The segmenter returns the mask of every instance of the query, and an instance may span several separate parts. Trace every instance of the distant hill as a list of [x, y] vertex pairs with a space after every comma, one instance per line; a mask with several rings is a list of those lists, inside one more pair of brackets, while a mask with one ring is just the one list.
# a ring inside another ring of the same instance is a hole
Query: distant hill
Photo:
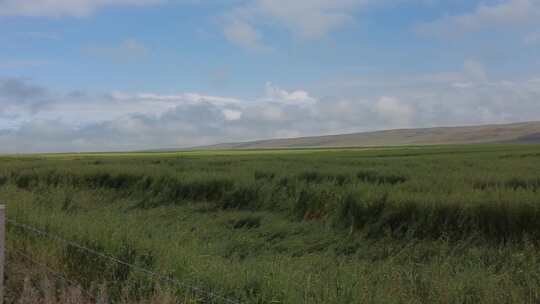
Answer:
[[197, 147], [204, 149], [257, 149], [290, 148], [357, 147], [382, 146], [419, 145], [454, 144], [503, 143], [525, 143], [529, 144], [540, 143], [540, 122], [526, 122], [521, 123], [473, 126], [424, 128], [412, 129], [400, 129], [370, 132], [349, 134], [294, 138], [274, 139], [235, 143], [226, 143], [209, 146]]

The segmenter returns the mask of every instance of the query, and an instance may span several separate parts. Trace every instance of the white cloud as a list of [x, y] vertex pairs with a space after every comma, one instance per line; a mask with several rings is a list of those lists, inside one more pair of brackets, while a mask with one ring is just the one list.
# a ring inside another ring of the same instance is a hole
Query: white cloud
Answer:
[[446, 16], [432, 22], [422, 24], [417, 27], [417, 31], [423, 34], [444, 37], [459, 35], [466, 33], [484, 30], [505, 29], [540, 23], [540, 0], [504, 0], [491, 5], [485, 4], [481, 4], [472, 12], [460, 15]]
[[193, 104], [208, 103], [219, 106], [238, 105], [242, 103], [241, 99], [227, 97], [206, 95], [197, 93], [187, 93], [171, 95], [167, 95], [152, 93], [129, 93], [118, 91], [113, 91], [110, 96], [115, 100], [124, 102], [133, 100], [144, 101], [155, 103], [159, 103], [170, 106], [181, 104]]
[[241, 119], [243, 113], [241, 111], [228, 109], [223, 109], [222, 112], [224, 116], [227, 121], [233, 121]]
[[256, 114], [255, 118], [258, 119], [266, 121], [280, 121], [285, 119], [286, 115], [284, 111], [281, 107], [274, 105], [265, 105], [255, 109], [258, 110], [254, 113]]
[[374, 104], [374, 111], [384, 119], [393, 127], [405, 127], [409, 126], [412, 121], [414, 114], [414, 109], [410, 105], [403, 103], [398, 99], [394, 97], [383, 96]]
[[297, 0], [293, 1], [287, 0], [251, 0], [231, 10], [224, 15], [224, 35], [230, 41], [245, 48], [254, 49], [268, 48], [262, 41], [263, 37], [258, 28], [263, 25], [286, 29], [302, 39], [318, 39], [349, 24], [353, 24], [355, 19], [353, 13], [357, 9], [375, 1], [369, 0]]
[[156, 4], [164, 1], [161, 0], [2, 0], [0, 3], [0, 16], [18, 16], [41, 17], [39, 16], [54, 17], [73, 16], [80, 17], [87, 16], [102, 8], [114, 6], [139, 6]]
[[310, 106], [316, 103], [316, 99], [314, 97], [310, 96], [308, 92], [302, 90], [298, 90], [289, 92], [278, 87], [273, 85], [271, 82], [267, 82], [265, 86], [265, 96], [263, 99], [264, 101], [280, 103], [288, 105], [306, 106]]
[[234, 20], [224, 25], [224, 34], [227, 40], [237, 45], [247, 49], [258, 51], [263, 51], [268, 49], [262, 42], [261, 35], [254, 27], [246, 22], [239, 20]]
[[348, 23], [352, 23], [354, 19], [350, 11], [368, 2], [365, 0], [298, 0], [294, 1], [284, 0], [259, 0], [254, 3], [255, 8], [259, 13], [279, 22], [301, 37], [307, 39], [320, 38], [328, 33], [341, 27]]

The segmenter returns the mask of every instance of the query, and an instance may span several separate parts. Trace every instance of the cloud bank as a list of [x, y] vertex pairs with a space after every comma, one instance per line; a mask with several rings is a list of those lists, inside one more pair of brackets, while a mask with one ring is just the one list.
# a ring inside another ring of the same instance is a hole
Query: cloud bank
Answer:
[[417, 26], [417, 31], [426, 35], [440, 37], [451, 37], [486, 30], [503, 30], [514, 29], [535, 24], [540, 24], [540, 0], [508, 0], [506, 1], [499, 1], [494, 4], [480, 4], [474, 11], [460, 15], [446, 16], [440, 19], [430, 22], [421, 24]]
[[112, 151], [150, 149], [168, 147], [186, 147], [232, 141], [316, 135], [393, 128], [509, 122], [535, 120], [540, 112], [540, 79], [536, 78], [520, 81], [491, 81], [479, 62], [467, 61], [462, 70], [440, 74], [399, 77], [392, 79], [359, 79], [334, 84], [342, 91], [352, 91], [352, 93], [330, 96], [315, 96], [304, 89], [288, 90], [267, 82], [258, 98], [248, 100], [240, 98], [207, 95], [198, 93], [184, 93], [169, 95], [154, 93], [113, 92], [101, 94], [79, 92], [59, 93], [35, 84], [27, 79], [14, 78], [0, 79], [0, 153], [76, 151]]

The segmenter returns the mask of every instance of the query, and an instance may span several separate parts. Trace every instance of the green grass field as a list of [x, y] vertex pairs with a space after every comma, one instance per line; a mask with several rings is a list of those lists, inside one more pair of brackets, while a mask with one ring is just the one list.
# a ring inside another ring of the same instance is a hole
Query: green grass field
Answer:
[[[38, 227], [145, 268], [151, 269], [244, 303], [540, 303], [540, 145], [474, 145], [463, 146], [403, 147], [399, 148], [239, 151], [190, 151], [173, 153], [56, 154], [0, 157], [0, 200], [7, 202], [8, 218]], [[130, 298], [143, 299], [153, 292], [156, 282], [142, 274], [97, 258], [8, 225], [8, 245], [23, 250], [89, 288], [96, 284], [106, 284], [112, 299], [118, 299], [127, 292]], [[210, 299], [179, 288], [176, 295], [188, 303], [213, 303]]]

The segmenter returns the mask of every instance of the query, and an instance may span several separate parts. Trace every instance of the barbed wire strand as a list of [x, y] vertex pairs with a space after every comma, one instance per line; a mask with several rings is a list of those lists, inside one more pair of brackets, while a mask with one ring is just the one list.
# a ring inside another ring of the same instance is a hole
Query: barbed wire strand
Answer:
[[201, 288], [158, 273], [121, 260], [115, 257], [84, 246], [72, 241], [66, 239], [60, 236], [34, 227], [27, 224], [20, 223], [12, 219], [6, 219], [7, 223], [17, 227], [65, 244], [78, 249], [125, 266], [132, 268], [132, 269], [162, 281], [168, 282], [176, 285], [184, 289], [191, 290], [200, 294], [208, 296], [211, 299], [218, 299], [230, 304], [242, 304], [242, 302], [230, 299], [215, 293], [207, 291]]
[[49, 273], [61, 280], [69, 284], [69, 285], [78, 289], [85, 294], [92, 300], [97, 301], [96, 297], [91, 293], [82, 287], [77, 281], [66, 278], [63, 274], [55, 270], [49, 266], [43, 263], [41, 263], [35, 260], [30, 256], [23, 252], [23, 251], [13, 247], [9, 247], [8, 250], [20, 256], [28, 261], [33, 264], [45, 270]]

